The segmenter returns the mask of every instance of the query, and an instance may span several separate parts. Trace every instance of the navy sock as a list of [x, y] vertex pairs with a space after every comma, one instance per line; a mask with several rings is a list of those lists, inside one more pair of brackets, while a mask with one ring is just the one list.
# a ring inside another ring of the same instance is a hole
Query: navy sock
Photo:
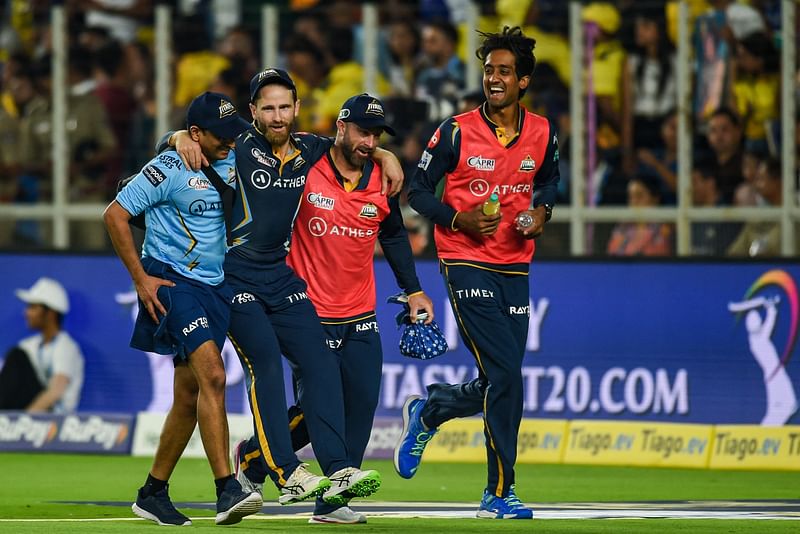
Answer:
[[142, 489], [143, 496], [147, 497], [154, 494], [163, 489], [167, 487], [167, 481], [158, 479], [154, 477], [149, 473], [146, 481]]
[[228, 481], [234, 479], [233, 474], [228, 475], [228, 476], [217, 479], [215, 479], [216, 491], [217, 499], [222, 494]]

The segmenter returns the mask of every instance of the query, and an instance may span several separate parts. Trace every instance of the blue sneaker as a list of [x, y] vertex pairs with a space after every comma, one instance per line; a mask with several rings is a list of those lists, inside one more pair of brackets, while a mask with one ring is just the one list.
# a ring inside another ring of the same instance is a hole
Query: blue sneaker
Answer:
[[507, 497], [503, 498], [497, 497], [485, 490], [483, 497], [476, 515], [477, 518], [503, 519], [533, 519], [533, 511], [522, 503], [516, 495], [514, 491], [514, 485], [510, 489]]
[[256, 492], [247, 493], [243, 491], [239, 482], [234, 479], [232, 479], [226, 483], [224, 491], [219, 495], [216, 505], [216, 513], [215, 523], [219, 525], [227, 525], [239, 523], [243, 517], [259, 512], [261, 510], [263, 503], [261, 495]]
[[394, 451], [394, 465], [397, 472], [401, 477], [408, 479], [412, 478], [418, 469], [426, 445], [437, 433], [438, 429], [425, 430], [421, 420], [421, 414], [426, 402], [419, 396], [414, 395], [407, 398], [402, 409], [403, 417], [403, 428], [400, 439], [397, 444]]
[[179, 526], [188, 526], [192, 524], [191, 520], [176, 509], [169, 498], [168, 486], [157, 492], [146, 497], [143, 496], [142, 487], [138, 490], [136, 502], [131, 507], [134, 514], [141, 518], [151, 520], [159, 525], [166, 526], [170, 525]]

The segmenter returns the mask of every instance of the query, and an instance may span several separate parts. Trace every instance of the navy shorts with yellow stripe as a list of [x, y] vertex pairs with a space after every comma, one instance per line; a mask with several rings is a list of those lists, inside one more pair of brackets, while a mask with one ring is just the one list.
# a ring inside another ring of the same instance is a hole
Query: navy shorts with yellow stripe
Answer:
[[145, 272], [151, 276], [172, 281], [174, 286], [161, 286], [156, 294], [167, 312], [156, 325], [139, 299], [139, 309], [130, 344], [134, 348], [145, 351], [168, 355], [175, 355], [176, 359], [184, 360], [206, 341], [213, 340], [219, 349], [223, 347], [230, 317], [230, 301], [232, 293], [225, 282], [215, 286], [185, 277], [174, 270], [167, 264], [146, 256], [142, 261]]

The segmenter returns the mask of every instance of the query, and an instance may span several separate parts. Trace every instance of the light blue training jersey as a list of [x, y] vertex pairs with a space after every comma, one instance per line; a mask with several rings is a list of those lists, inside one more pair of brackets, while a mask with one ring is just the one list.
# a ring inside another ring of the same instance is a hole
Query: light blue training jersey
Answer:
[[[215, 286], [224, 280], [223, 263], [226, 250], [226, 231], [221, 197], [213, 185], [203, 172], [187, 169], [175, 151], [171, 150], [162, 153], [155, 157], [117, 194], [116, 201], [133, 216], [145, 212], [146, 229], [142, 257], [150, 257], [169, 265], [181, 275]], [[227, 158], [213, 163], [212, 167], [229, 186], [235, 187], [235, 157], [232, 149]]]

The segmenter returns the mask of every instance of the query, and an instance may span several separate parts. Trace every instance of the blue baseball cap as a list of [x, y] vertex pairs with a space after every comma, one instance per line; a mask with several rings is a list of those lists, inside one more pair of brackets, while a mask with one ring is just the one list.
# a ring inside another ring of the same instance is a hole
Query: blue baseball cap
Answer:
[[338, 116], [338, 120], [345, 122], [352, 122], [365, 129], [381, 128], [392, 136], [396, 135], [395, 130], [387, 124], [383, 105], [379, 99], [363, 92], [362, 94], [351, 97], [343, 104]]
[[241, 133], [248, 129], [250, 124], [240, 117], [234, 105], [228, 97], [220, 93], [206, 92], [192, 100], [187, 111], [187, 127], [194, 125], [210, 131], [217, 137], [221, 139], [235, 139]]
[[255, 102], [257, 95], [261, 88], [269, 84], [277, 83], [285, 86], [290, 89], [296, 94], [296, 87], [293, 81], [289, 75], [285, 70], [276, 68], [268, 68], [256, 74], [250, 81], [250, 103]]

